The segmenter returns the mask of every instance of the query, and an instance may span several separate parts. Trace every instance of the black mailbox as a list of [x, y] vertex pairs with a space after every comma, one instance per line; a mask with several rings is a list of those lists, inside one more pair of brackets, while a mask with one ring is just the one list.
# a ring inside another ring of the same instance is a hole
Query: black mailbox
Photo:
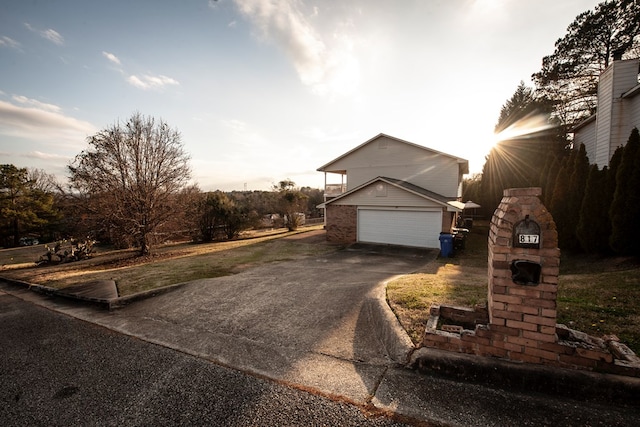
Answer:
[[540, 283], [541, 265], [533, 262], [522, 260], [516, 260], [511, 263], [510, 267], [512, 274], [512, 279], [514, 283], [522, 285], [535, 286]]
[[530, 248], [539, 249], [541, 237], [540, 234], [540, 226], [533, 220], [529, 219], [529, 215], [525, 215], [525, 219], [515, 224], [513, 234], [513, 247]]

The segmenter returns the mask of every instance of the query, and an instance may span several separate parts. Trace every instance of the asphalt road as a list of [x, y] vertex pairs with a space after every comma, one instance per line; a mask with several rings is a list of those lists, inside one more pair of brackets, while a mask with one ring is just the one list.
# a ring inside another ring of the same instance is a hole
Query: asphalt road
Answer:
[[301, 391], [226, 368], [204, 360], [111, 331], [23, 301], [0, 291], [0, 418], [2, 426], [137, 425], [296, 426], [383, 426], [402, 425], [383, 417], [367, 415], [358, 407]]
[[[433, 375], [418, 374], [397, 363], [404, 347], [393, 325], [396, 320], [385, 318], [384, 280], [413, 270], [426, 261], [403, 254], [388, 255], [360, 249], [305, 260], [267, 264], [232, 276], [187, 283], [173, 290], [111, 312], [61, 298], [51, 298], [23, 287], [0, 284], [0, 425], [138, 425], [305, 426], [396, 425], [392, 420], [363, 413], [365, 407], [402, 415], [402, 421], [424, 420], [423, 425], [454, 426], [640, 426], [640, 405], [619, 406], [603, 398], [589, 401], [487, 386], [479, 382], [459, 382]], [[332, 400], [321, 396], [339, 396]]]

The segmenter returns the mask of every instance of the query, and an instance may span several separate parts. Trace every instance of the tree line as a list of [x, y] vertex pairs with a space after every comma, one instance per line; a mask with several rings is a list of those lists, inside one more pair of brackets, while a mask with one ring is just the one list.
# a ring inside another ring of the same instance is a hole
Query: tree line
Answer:
[[541, 187], [543, 202], [553, 216], [557, 226], [560, 248], [570, 251], [583, 251], [588, 253], [636, 255], [640, 254], [640, 247], [637, 243], [638, 225], [633, 223], [640, 217], [639, 185], [636, 180], [640, 179], [640, 161], [637, 147], [638, 131], [634, 129], [626, 145], [617, 149], [608, 166], [601, 169], [589, 163], [584, 146], [572, 146], [571, 129], [597, 111], [597, 86], [599, 75], [614, 59], [634, 59], [640, 57], [640, 6], [632, 0], [615, 0], [602, 2], [593, 9], [580, 14], [568, 27], [566, 35], [556, 41], [554, 54], [542, 58], [542, 69], [531, 76], [536, 88], [527, 87], [522, 81], [501, 109], [495, 129], [496, 134], [503, 137], [488, 154], [481, 173], [465, 181], [463, 198], [481, 203], [480, 213], [489, 218], [499, 203], [505, 188], [522, 187]]
[[204, 192], [190, 182], [191, 171], [180, 133], [161, 120], [135, 113], [125, 122], [114, 124], [87, 138], [88, 146], [68, 166], [68, 182], [61, 184], [43, 171], [17, 167], [13, 165], [0, 165], [0, 244], [5, 247], [18, 246], [30, 235], [48, 242], [64, 238], [93, 239], [122, 248], [136, 247], [145, 255], [154, 246], [167, 241], [190, 239], [203, 242], [236, 238], [242, 230], [258, 227], [286, 227], [292, 231], [300, 225], [302, 217], [319, 217], [321, 212], [315, 207], [323, 201], [322, 189], [300, 188], [288, 179], [274, 185], [271, 191]]

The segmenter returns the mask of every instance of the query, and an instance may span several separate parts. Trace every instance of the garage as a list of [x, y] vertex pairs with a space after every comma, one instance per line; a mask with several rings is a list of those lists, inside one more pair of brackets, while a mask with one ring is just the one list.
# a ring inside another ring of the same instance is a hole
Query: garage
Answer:
[[437, 211], [396, 210], [373, 209], [358, 209], [357, 232], [359, 242], [377, 243], [418, 247], [439, 248], [439, 237], [442, 225], [442, 213]]

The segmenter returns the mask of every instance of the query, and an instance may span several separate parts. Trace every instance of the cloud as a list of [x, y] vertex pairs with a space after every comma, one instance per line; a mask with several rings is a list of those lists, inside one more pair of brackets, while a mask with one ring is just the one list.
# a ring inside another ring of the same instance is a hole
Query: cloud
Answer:
[[[146, 74], [138, 75], [132, 74], [125, 78], [127, 82], [133, 86], [143, 90], [160, 89], [166, 86], [173, 85], [179, 85], [178, 81], [170, 77], [163, 75], [156, 75]], [[119, 66], [118, 70], [121, 74], [126, 75], [124, 70], [120, 67], [122, 64], [119, 58], [113, 53], [102, 51], [102, 55], [112, 63]]]
[[111, 53], [104, 51], [102, 51], [102, 55], [106, 58], [113, 63], [117, 65], [121, 65], [121, 62], [119, 58], [115, 55]]
[[24, 96], [15, 95], [11, 98], [17, 102], [29, 106], [34, 107], [41, 110], [58, 113], [61, 110], [59, 106], [52, 104], [43, 103], [37, 100], [28, 98]]
[[5, 47], [13, 48], [16, 49], [20, 49], [21, 46], [20, 43], [6, 36], [2, 36], [1, 38], [0, 36], [0, 46]]
[[159, 89], [164, 87], [168, 85], [179, 85], [179, 82], [172, 78], [162, 75], [155, 76], [151, 75], [144, 75], [138, 76], [134, 75], [130, 75], [127, 79], [128, 83], [136, 87], [144, 90], [153, 89]]
[[[241, 13], [249, 19], [264, 39], [272, 41], [285, 51], [292, 61], [302, 83], [311, 87], [319, 94], [336, 93], [346, 94], [354, 91], [358, 87], [360, 73], [359, 64], [353, 53], [354, 39], [347, 34], [341, 24], [334, 25], [335, 30], [321, 32], [305, 16], [302, 3], [295, 0], [264, 1], [260, 0], [234, 0]], [[322, 11], [315, 6], [308, 15], [315, 21]], [[323, 35], [328, 33], [329, 37]]]
[[64, 39], [62, 35], [56, 31], [52, 29], [40, 30], [35, 28], [28, 23], [25, 23], [25, 27], [31, 31], [36, 33], [55, 44], [61, 46], [64, 44]]
[[41, 142], [51, 146], [60, 147], [79, 147], [83, 145], [87, 136], [96, 132], [96, 128], [90, 123], [64, 115], [59, 107], [49, 104], [42, 103], [25, 97], [15, 95], [13, 99], [27, 107], [6, 102], [0, 100], [0, 135], [4, 135], [23, 138]]
[[67, 156], [61, 155], [59, 154], [45, 153], [38, 151], [32, 151], [21, 155], [21, 157], [44, 160], [62, 160], [66, 161], [70, 158]]
[[223, 126], [224, 126], [237, 132], [241, 132], [245, 131], [248, 127], [247, 123], [237, 119], [223, 119], [221, 122]]

